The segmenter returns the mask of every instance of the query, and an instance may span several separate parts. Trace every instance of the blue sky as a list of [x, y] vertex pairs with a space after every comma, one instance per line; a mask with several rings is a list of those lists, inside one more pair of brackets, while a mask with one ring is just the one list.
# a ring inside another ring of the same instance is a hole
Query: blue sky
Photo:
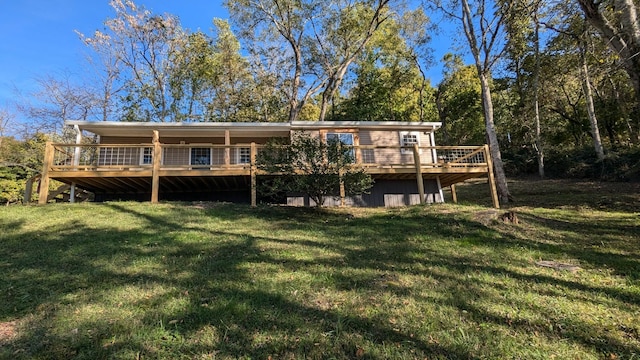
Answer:
[[[86, 50], [74, 30], [89, 35], [101, 28], [105, 19], [115, 16], [113, 10], [109, 5], [109, 0], [0, 0], [0, 108], [9, 105], [14, 97], [16, 88], [24, 92], [33, 91], [35, 78], [57, 73], [70, 72], [72, 75], [82, 69]], [[136, 4], [141, 5], [155, 13], [171, 13], [180, 17], [182, 26], [193, 30], [200, 29], [208, 33], [214, 17], [228, 18], [227, 11], [222, 6], [220, 1], [212, 0], [185, 0], [181, 1], [161, 0], [137, 0]]]
[[[0, 0], [0, 108], [10, 106], [15, 98], [17, 89], [24, 93], [32, 92], [36, 89], [34, 79], [48, 75], [67, 73], [73, 76], [82, 70], [86, 50], [74, 30], [89, 35], [98, 29], [102, 29], [104, 20], [114, 16], [113, 10], [109, 5], [109, 0]], [[228, 18], [228, 13], [219, 0], [137, 0], [135, 4], [142, 5], [156, 14], [169, 13], [179, 16], [182, 27], [192, 30], [202, 29], [207, 34], [212, 26], [213, 17]], [[438, 62], [444, 52], [450, 51], [448, 41], [436, 41], [431, 45], [438, 47], [433, 59]], [[441, 77], [441, 69], [435, 65], [428, 73], [434, 85]], [[443, 38], [450, 39], [453, 34], [444, 34]]]

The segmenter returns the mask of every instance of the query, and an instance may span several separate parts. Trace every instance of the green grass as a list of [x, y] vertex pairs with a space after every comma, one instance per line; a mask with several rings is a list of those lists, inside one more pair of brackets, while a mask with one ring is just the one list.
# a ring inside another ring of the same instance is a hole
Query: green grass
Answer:
[[[0, 358], [5, 359], [351, 359], [446, 359], [516, 359], [631, 359], [640, 357], [640, 202], [638, 188], [628, 184], [516, 181], [510, 185], [517, 202], [511, 208], [521, 220], [518, 226], [497, 221], [491, 208], [475, 205], [439, 205], [398, 209], [343, 209], [323, 210], [263, 206], [253, 209], [242, 205], [113, 203], [97, 204], [60, 204], [41, 207], [4, 207], [0, 209]], [[460, 200], [490, 204], [485, 183], [458, 187]], [[535, 266], [537, 260], [553, 260], [581, 266], [577, 273]], [[624, 186], [632, 189], [617, 196], [595, 190], [619, 190]]]

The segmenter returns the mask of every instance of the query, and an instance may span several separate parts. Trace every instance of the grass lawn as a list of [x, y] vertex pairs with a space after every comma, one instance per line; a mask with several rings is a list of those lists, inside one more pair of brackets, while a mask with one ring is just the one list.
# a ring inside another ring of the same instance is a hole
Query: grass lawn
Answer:
[[[439, 205], [393, 209], [313, 209], [212, 204], [143, 203], [55, 204], [42, 207], [0, 207], [0, 359], [379, 359], [640, 359], [640, 185], [518, 180], [511, 183], [519, 225], [496, 221], [497, 213], [485, 205]], [[490, 201], [486, 184], [458, 186], [458, 199], [488, 205]], [[540, 260], [555, 261], [581, 267], [575, 272], [535, 265]]]

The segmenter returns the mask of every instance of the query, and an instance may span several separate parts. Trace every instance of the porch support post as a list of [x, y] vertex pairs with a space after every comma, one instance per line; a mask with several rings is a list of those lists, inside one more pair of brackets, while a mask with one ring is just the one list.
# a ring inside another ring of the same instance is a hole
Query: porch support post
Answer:
[[161, 161], [161, 146], [159, 138], [159, 131], [154, 129], [153, 134], [153, 159], [152, 176], [151, 203], [158, 203], [159, 195], [159, 173]]
[[422, 174], [422, 166], [420, 156], [420, 150], [418, 144], [414, 144], [413, 148], [414, 162], [416, 173], [416, 177], [418, 190], [420, 198], [420, 204], [425, 204], [425, 199], [424, 182]]
[[250, 149], [250, 166], [251, 188], [251, 206], [256, 208], [257, 204], [257, 178], [256, 174], [257, 166], [256, 167], [257, 150], [255, 142], [252, 141]]
[[25, 189], [23, 201], [23, 205], [25, 205], [30, 204], [33, 192], [33, 184], [36, 179], [39, 178], [39, 174], [28, 179], [25, 184]]
[[488, 169], [487, 168], [490, 189], [491, 193], [492, 200], [494, 208], [499, 209], [500, 207], [499, 199], [497, 194], [497, 190], [494, 176], [492, 160], [489, 145], [485, 144], [484, 147], [484, 154], [486, 161]]
[[[444, 196], [441, 183], [440, 176], [437, 176], [436, 179], [436, 181], [438, 189], [439, 196], [442, 203], [445, 203]], [[435, 198], [434, 197], [434, 202], [436, 202]]]
[[457, 204], [458, 202], [456, 189], [456, 185], [455, 184], [451, 184], [450, 189], [451, 189], [452, 199], [453, 203]]
[[225, 140], [225, 147], [226, 145], [224, 152], [224, 162], [225, 166], [229, 166], [230, 164], [230, 133], [229, 129], [225, 129], [225, 134], [224, 132]]
[[343, 175], [344, 177], [344, 173], [342, 169], [340, 169], [339, 172], [339, 185], [340, 201], [341, 201], [340, 205], [341, 207], [345, 207], [345, 200], [346, 194], [344, 180]]
[[53, 163], [54, 153], [54, 148], [51, 141], [47, 141], [45, 147], [45, 152], [43, 168], [40, 184], [38, 203], [41, 205], [47, 204], [49, 193], [49, 172], [51, 167]]
[[[80, 162], [81, 148], [77, 145], [74, 150], [74, 155], [73, 160], [74, 170], [78, 170], [78, 167]], [[75, 197], [76, 183], [72, 181], [70, 189], [70, 194], [69, 203], [75, 203]], [[74, 125], [74, 129], [76, 132], [76, 145], [81, 144], [82, 140], [82, 133], [78, 125]]]

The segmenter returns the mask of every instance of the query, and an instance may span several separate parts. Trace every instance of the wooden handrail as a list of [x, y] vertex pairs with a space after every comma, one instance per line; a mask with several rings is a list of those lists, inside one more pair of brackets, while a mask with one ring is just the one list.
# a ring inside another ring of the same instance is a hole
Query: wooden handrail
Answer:
[[[101, 149], [132, 149], [149, 148], [156, 149], [156, 145], [160, 150], [160, 155], [153, 157], [163, 159], [164, 149], [187, 149], [197, 147], [225, 150], [223, 164], [216, 163], [202, 166], [214, 168], [224, 165], [225, 167], [246, 166], [250, 164], [235, 164], [230, 153], [231, 149], [249, 148], [251, 144], [231, 144], [227, 145], [207, 143], [193, 144], [167, 144], [158, 142], [154, 143], [128, 144], [73, 144], [55, 143], [51, 144], [53, 155], [60, 154], [67, 157], [65, 164], [56, 165], [53, 161], [49, 167], [59, 171], [70, 170], [104, 168], [111, 166], [116, 167], [127, 167], [144, 168], [151, 167], [150, 164], [140, 164], [135, 160], [130, 163], [132, 154], [122, 155], [114, 154], [115, 159], [126, 159], [125, 163], [107, 163], [99, 165], [93, 161], [80, 162], [78, 156], [81, 152], [75, 151], [78, 155], [68, 152], [64, 148]], [[484, 147], [480, 146], [418, 146], [418, 152], [443, 152], [449, 157], [449, 151], [457, 151], [460, 157], [448, 159], [442, 162], [432, 156], [425, 159], [428, 159], [422, 164], [434, 167], [450, 166], [457, 167], [479, 167], [486, 166], [486, 155], [483, 163], [461, 162], [484, 151]], [[396, 158], [386, 151], [392, 150], [411, 149], [410, 155], [413, 154], [414, 146], [385, 145], [349, 145], [360, 154], [364, 150], [376, 150], [383, 151], [382, 154], [376, 153], [378, 160], [365, 162], [366, 158], [362, 155], [356, 158], [356, 164], [365, 167], [388, 166], [407, 166], [415, 164], [412, 158], [404, 158], [405, 154], [401, 154], [402, 157]], [[183, 164], [159, 164], [159, 167], [194, 168], [195, 166], [187, 162]], [[267, 146], [253, 143], [254, 151], [258, 153]], [[391, 157], [386, 161], [380, 157]], [[73, 165], [69, 165], [70, 160]]]

